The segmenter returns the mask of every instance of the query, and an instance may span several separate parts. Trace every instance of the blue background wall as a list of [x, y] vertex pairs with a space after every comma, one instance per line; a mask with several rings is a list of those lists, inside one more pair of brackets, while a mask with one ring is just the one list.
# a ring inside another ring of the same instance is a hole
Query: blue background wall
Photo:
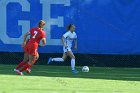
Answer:
[[[6, 5], [5, 1], [8, 1], [6, 0], [0, 0], [0, 5], [1, 3], [0, 9], [3, 9], [3, 7], [6, 7], [6, 35], [10, 38], [24, 39], [22, 38], [24, 37], [18, 38], [22, 35], [23, 36], [22, 30], [22, 26], [18, 25], [18, 20], [22, 20], [29, 21], [30, 23], [30, 28], [37, 26], [37, 24], [39, 20], [44, 18], [44, 14], [46, 14], [50, 13], [50, 17], [52, 18], [56, 18], [59, 16], [63, 17], [63, 25], [61, 26], [55, 25], [51, 25], [50, 31], [46, 26], [45, 30], [51, 32], [51, 39], [60, 39], [63, 33], [65, 33], [65, 27], [70, 23], [74, 23], [76, 26], [76, 32], [78, 36], [78, 53], [95, 54], [140, 54], [140, 25], [139, 27], [140, 21], [140, 1], [138, 0], [62, 0], [62, 1], [66, 2], [70, 2], [70, 5], [65, 6], [62, 4], [51, 4], [51, 7], [50, 12], [43, 10], [43, 4], [40, 4], [41, 0], [22, 0], [20, 1], [25, 1], [29, 2], [30, 6], [30, 11], [22, 11], [22, 6], [18, 2], [19, 0], [11, 0], [11, 2]], [[14, 41], [15, 43], [12, 42], [7, 44], [3, 42], [4, 38], [2, 35], [3, 29], [0, 30], [1, 37], [0, 40], [0, 51], [3, 52], [22, 52], [23, 50], [20, 44], [14, 44], [19, 41]], [[57, 46], [56, 42], [52, 42], [49, 44], [42, 48], [39, 48], [39, 51], [43, 53], [62, 53], [62, 47], [59, 43]], [[44, 20], [48, 23], [46, 24], [52, 23], [48, 20]], [[0, 25], [3, 26], [3, 21], [0, 21]], [[46, 0], [50, 3], [50, 2], [54, 0]], [[4, 12], [0, 12], [0, 16], [1, 18], [1, 14]], [[61, 3], [61, 0], [55, 0], [54, 1], [60, 1]]]

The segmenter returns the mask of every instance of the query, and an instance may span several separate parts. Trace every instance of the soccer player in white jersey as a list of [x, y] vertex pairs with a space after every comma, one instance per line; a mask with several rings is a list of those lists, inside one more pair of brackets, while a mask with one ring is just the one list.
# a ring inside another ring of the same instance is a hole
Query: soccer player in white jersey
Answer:
[[68, 55], [71, 59], [71, 65], [72, 73], [78, 73], [78, 72], [75, 68], [75, 57], [71, 49], [73, 40], [74, 42], [74, 49], [77, 49], [77, 36], [75, 32], [75, 28], [74, 24], [69, 24], [67, 27], [67, 32], [64, 34], [63, 35], [61, 39], [63, 44], [63, 50], [64, 52], [62, 58], [50, 58], [49, 57], [48, 64], [51, 62], [63, 62], [67, 57]]

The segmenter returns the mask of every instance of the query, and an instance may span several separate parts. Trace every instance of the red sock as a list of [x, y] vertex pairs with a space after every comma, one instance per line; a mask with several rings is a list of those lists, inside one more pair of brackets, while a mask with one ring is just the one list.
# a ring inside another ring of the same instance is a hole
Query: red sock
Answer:
[[25, 71], [27, 68], [31, 68], [31, 65], [27, 63], [26, 63], [20, 71], [21, 72]]
[[21, 68], [22, 66], [26, 64], [23, 60], [22, 62], [20, 62], [16, 68], [17, 69]]
[[[27, 67], [26, 70], [29, 69], [31, 69], [33, 65], [34, 65], [36, 61], [33, 60], [32, 63], [33, 64], [29, 66], [31, 67]], [[29, 61], [28, 60], [28, 62], [29, 62]]]

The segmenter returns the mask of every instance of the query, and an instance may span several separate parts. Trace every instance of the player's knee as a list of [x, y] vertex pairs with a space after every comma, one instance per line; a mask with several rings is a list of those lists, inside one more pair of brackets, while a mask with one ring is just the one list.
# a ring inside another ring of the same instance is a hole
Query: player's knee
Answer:
[[32, 60], [32, 61], [27, 62], [31, 65], [35, 64], [36, 60]]
[[24, 62], [28, 62], [28, 59], [23, 59]]
[[65, 58], [62, 58], [62, 61], [65, 61]]
[[34, 65], [36, 61], [37, 60], [33, 60], [32, 63], [32, 65]]

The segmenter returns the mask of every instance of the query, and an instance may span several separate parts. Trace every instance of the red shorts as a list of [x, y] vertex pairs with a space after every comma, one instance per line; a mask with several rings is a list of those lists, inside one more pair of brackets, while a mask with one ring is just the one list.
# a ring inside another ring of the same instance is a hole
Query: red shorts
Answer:
[[38, 50], [37, 52], [38, 46], [34, 44], [29, 44], [28, 42], [24, 49], [24, 52], [28, 53], [29, 55], [36, 56], [38, 55]]

